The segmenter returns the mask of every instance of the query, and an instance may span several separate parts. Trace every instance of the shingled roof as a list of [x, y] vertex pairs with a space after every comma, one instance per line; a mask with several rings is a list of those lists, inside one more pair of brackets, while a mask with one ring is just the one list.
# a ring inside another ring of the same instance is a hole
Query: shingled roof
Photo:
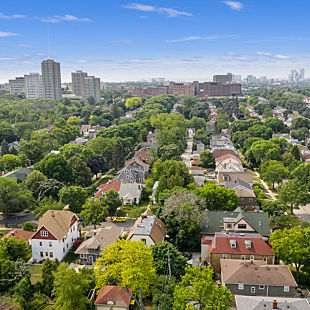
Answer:
[[118, 286], [114, 286], [108, 285], [103, 288], [103, 291], [99, 293], [96, 299], [94, 304], [97, 305], [108, 305], [128, 307], [130, 303], [131, 298], [129, 294], [122, 289], [121, 290]]
[[269, 217], [267, 212], [247, 212], [241, 209], [242, 208], [238, 208], [231, 212], [229, 211], [212, 211], [206, 210], [202, 212], [201, 223], [201, 234], [214, 234], [215, 232], [219, 232], [223, 231], [224, 223], [224, 218], [235, 218], [237, 222], [242, 218], [258, 233], [264, 236], [270, 235], [270, 228]]

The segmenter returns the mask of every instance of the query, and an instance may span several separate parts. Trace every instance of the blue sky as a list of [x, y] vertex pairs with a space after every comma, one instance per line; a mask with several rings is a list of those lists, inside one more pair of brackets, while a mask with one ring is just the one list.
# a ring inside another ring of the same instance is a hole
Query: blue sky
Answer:
[[70, 81], [70, 72], [79, 69], [83, 69], [105, 81], [117, 81], [147, 79], [154, 77], [163, 77], [173, 80], [210, 80], [213, 74], [230, 72], [244, 76], [248, 74], [263, 75], [278, 78], [286, 78], [291, 69], [306, 68], [306, 75], [310, 70], [310, 38], [308, 20], [310, 0], [247, 0], [233, 1], [211, 0], [147, 0], [143, 1], [105, 0], [69, 0], [65, 1], [55, 0], [12, 0], [0, 2], [0, 82], [30, 72], [40, 72], [40, 60], [47, 58], [48, 32], [50, 33], [50, 56], [61, 63], [62, 81]]

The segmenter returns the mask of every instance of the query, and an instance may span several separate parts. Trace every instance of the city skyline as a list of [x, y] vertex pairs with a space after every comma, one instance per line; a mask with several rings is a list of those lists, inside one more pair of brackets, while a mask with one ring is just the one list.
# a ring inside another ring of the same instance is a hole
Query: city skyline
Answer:
[[171, 80], [211, 80], [214, 74], [225, 74], [229, 72], [240, 74], [244, 77], [249, 74], [286, 79], [290, 70], [305, 68], [306, 78], [310, 62], [309, 36], [306, 30], [307, 12], [310, 4], [300, 0], [294, 2], [282, 1], [280, 6], [276, 3], [264, 0], [257, 2], [246, 0], [242, 1], [198, 0], [193, 3], [185, 1], [142, 1], [136, 2], [117, 0], [111, 2], [93, 0], [91, 6], [85, 3], [69, 1], [62, 3], [58, 0], [37, 6], [35, 2], [27, 3], [21, 0], [16, 0], [3, 4], [0, 11], [0, 82], [3, 83], [17, 76], [22, 76], [31, 72], [40, 72], [40, 62], [48, 56], [48, 36], [50, 40], [50, 57], [61, 63], [62, 82], [71, 81], [71, 72], [78, 70], [90, 72], [104, 81], [119, 81], [149, 79], [153, 77], [164, 77]]

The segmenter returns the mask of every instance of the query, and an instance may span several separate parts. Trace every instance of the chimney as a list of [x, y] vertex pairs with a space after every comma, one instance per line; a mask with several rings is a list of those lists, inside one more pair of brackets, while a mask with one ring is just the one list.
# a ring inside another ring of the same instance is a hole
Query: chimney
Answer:
[[274, 300], [272, 303], [272, 309], [277, 309], [277, 300]]
[[51, 216], [54, 217], [55, 215], [54, 216], [54, 211], [52, 209], [51, 214]]

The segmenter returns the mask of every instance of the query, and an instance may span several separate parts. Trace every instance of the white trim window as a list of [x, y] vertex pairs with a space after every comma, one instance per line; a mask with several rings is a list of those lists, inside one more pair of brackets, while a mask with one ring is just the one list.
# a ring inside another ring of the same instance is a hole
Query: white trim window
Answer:
[[227, 259], [227, 254], [222, 254], [222, 259]]
[[265, 289], [265, 285], [259, 285], [259, 289], [261, 290]]
[[246, 258], [245, 254], [244, 256], [243, 254], [241, 257], [241, 260], [245, 260]]
[[254, 255], [251, 255], [250, 258], [250, 260], [254, 260]]
[[44, 230], [41, 230], [40, 235], [43, 237], [48, 237], [48, 231]]
[[289, 292], [289, 286], [284, 286], [284, 292]]
[[243, 283], [239, 283], [238, 286], [238, 290], [243, 290], [244, 288], [244, 284]]
[[256, 289], [255, 287], [251, 287], [251, 293], [254, 294]]

